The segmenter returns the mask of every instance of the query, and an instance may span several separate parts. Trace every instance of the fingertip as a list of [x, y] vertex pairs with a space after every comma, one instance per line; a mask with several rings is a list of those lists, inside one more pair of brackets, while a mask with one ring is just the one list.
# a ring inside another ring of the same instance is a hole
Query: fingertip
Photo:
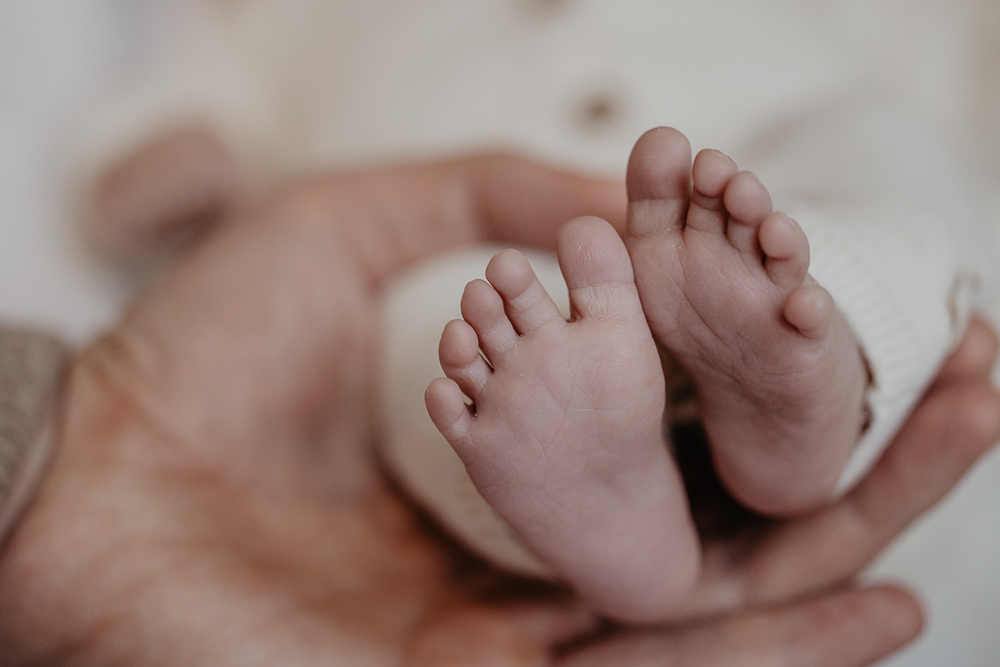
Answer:
[[191, 237], [194, 231], [207, 227], [219, 218], [233, 199], [239, 178], [237, 163], [226, 144], [216, 132], [200, 124], [176, 129], [153, 140], [113, 166], [101, 176], [88, 198], [85, 235], [92, 246], [109, 258], [124, 265], [136, 265], [166, 251], [174, 250], [178, 244]]
[[870, 588], [866, 592], [871, 598], [872, 613], [873, 617], [890, 619], [892, 623], [887, 623], [884, 627], [887, 642], [899, 647], [906, 645], [922, 633], [926, 622], [926, 618], [922, 603], [912, 592], [898, 585], [887, 584]]
[[966, 387], [961, 397], [954, 400], [957, 415], [953, 418], [967, 429], [968, 441], [980, 443], [980, 447], [987, 447], [1000, 440], [1000, 393], [986, 382], [979, 382]]
[[802, 624], [794, 634], [791, 643], [805, 656], [811, 657], [807, 664], [824, 665], [866, 665], [891, 654], [909, 643], [920, 634], [924, 626], [924, 615], [921, 604], [910, 592], [893, 585], [880, 585], [862, 589], [850, 589], [821, 598], [811, 604], [807, 604]]
[[997, 335], [991, 327], [982, 319], [974, 317], [970, 321], [962, 340], [942, 366], [937, 378], [937, 382], [948, 382], [968, 378], [985, 378], [989, 376], [996, 362], [999, 344]]
[[984, 452], [1000, 439], [1000, 394], [985, 379], [962, 383], [953, 383], [935, 387], [930, 390], [898, 438], [918, 446], [919, 454], [911, 454], [907, 460], [921, 462], [936, 460], [937, 464], [932, 471], [947, 479], [949, 485], [954, 483]]

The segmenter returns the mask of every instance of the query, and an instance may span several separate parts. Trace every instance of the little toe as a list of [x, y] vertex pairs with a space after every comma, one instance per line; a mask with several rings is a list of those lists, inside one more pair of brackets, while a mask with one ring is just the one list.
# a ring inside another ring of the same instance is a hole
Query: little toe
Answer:
[[557, 307], [537, 278], [526, 258], [518, 251], [510, 249], [499, 253], [492, 258], [486, 269], [487, 278], [498, 294], [502, 297], [506, 314], [517, 333], [523, 335], [546, 323], [554, 321], [565, 322]]
[[684, 226], [690, 195], [691, 151], [689, 142], [683, 134], [672, 128], [660, 127], [647, 131], [636, 143], [630, 156], [626, 178], [629, 202], [627, 229], [630, 236], [641, 237], [679, 230]]
[[758, 227], [772, 211], [771, 196], [755, 175], [749, 172], [740, 172], [731, 179], [724, 194], [724, 203], [729, 216], [727, 227], [727, 236], [734, 247], [745, 253], [759, 254]]
[[467, 441], [473, 418], [472, 409], [466, 405], [460, 388], [452, 379], [438, 378], [432, 381], [425, 392], [425, 405], [429, 416], [436, 427], [460, 455], [464, 445]]
[[765, 257], [765, 268], [773, 283], [785, 289], [790, 289], [802, 284], [808, 270], [809, 262], [809, 246], [807, 238], [799, 225], [786, 215], [777, 212], [768, 215], [760, 225], [759, 234], [760, 247]]
[[446, 325], [439, 344], [439, 357], [442, 369], [447, 377], [455, 381], [463, 392], [476, 402], [492, 372], [479, 352], [479, 339], [475, 330], [465, 320], [453, 320]]
[[696, 156], [692, 169], [693, 190], [686, 222], [688, 227], [702, 231], [721, 234], [725, 232], [726, 224], [726, 213], [723, 196], [729, 183], [738, 172], [737, 164], [730, 158], [717, 150], [705, 149]]
[[810, 338], [821, 338], [827, 332], [832, 321], [834, 310], [834, 300], [828, 291], [817, 284], [802, 286], [790, 292], [786, 300], [783, 311], [785, 319], [803, 335]]
[[464, 319], [478, 334], [479, 346], [492, 364], [510, 349], [518, 339], [518, 335], [506, 315], [502, 298], [490, 284], [482, 280], [472, 280], [466, 287], [461, 300], [461, 311]]
[[585, 318], [602, 319], [624, 318], [628, 320], [640, 321], [645, 329], [645, 320], [635, 284], [632, 265], [624, 243], [612, 226], [601, 218], [585, 217], [572, 220], [559, 230], [558, 255], [560, 266], [569, 290], [573, 319]]

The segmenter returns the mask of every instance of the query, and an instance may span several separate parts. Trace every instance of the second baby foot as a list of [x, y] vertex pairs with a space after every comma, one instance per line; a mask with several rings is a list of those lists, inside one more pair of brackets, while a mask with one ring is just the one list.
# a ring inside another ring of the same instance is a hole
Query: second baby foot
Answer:
[[[682, 600], [698, 573], [699, 552], [682, 482], [670, 456], [663, 432], [665, 389], [658, 353], [641, 309], [629, 257], [621, 239], [609, 224], [593, 217], [570, 221], [559, 233], [559, 261], [569, 289], [573, 320], [567, 323], [521, 254], [511, 249], [494, 256], [486, 271], [489, 282], [474, 281], [467, 286], [462, 302], [463, 320], [450, 321], [441, 339], [440, 358], [447, 378], [437, 380], [427, 389], [426, 402], [431, 418], [462, 459], [479, 491], [535, 552], [604, 613], [624, 621], [652, 621], [663, 617]], [[467, 407], [463, 393], [473, 401]]]
[[653, 335], [690, 373], [697, 388], [700, 410], [721, 479], [742, 502], [761, 512], [780, 515], [801, 512], [828, 499], [863, 427], [863, 403], [867, 374], [856, 342], [828, 292], [808, 277], [809, 247], [803, 231], [788, 217], [772, 211], [769, 193], [753, 174], [738, 171], [731, 159], [716, 151], [701, 151], [692, 165], [688, 140], [674, 129], [660, 127], [645, 134], [634, 147], [628, 170], [629, 207], [627, 244], [635, 269], [637, 286]]

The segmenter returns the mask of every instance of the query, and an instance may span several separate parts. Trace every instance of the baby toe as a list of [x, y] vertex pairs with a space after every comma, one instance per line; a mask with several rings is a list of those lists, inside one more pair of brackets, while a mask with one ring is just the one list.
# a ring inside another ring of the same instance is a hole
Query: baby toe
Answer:
[[633, 238], [656, 236], [678, 230], [684, 226], [690, 195], [691, 163], [691, 149], [687, 137], [673, 128], [660, 127], [647, 131], [636, 143], [630, 156], [626, 178], [629, 203], [627, 226], [628, 235]]
[[759, 234], [760, 247], [765, 257], [765, 268], [772, 282], [785, 289], [791, 289], [802, 284], [808, 270], [810, 258], [808, 241], [800, 226], [792, 219], [781, 213], [773, 213], [765, 218], [760, 227]]
[[641, 322], [644, 330], [646, 325], [634, 279], [632, 265], [624, 243], [610, 224], [598, 218], [586, 217], [570, 221], [560, 231], [558, 249], [559, 260], [569, 291], [572, 310], [577, 317], [597, 319], [623, 318], [630, 321]]
[[834, 300], [828, 291], [817, 284], [799, 287], [791, 292], [786, 300], [783, 311], [785, 319], [803, 335], [812, 338], [821, 338], [828, 330], [833, 318], [834, 308]]
[[464, 402], [461, 389], [452, 379], [438, 378], [432, 381], [425, 392], [425, 405], [432, 422], [460, 456], [463, 445], [467, 442], [472, 422], [472, 411]]
[[474, 329], [464, 320], [453, 320], [446, 325], [439, 344], [439, 358], [445, 375], [456, 382], [462, 391], [474, 401], [478, 399], [492, 371], [479, 353], [479, 339]]
[[727, 236], [731, 244], [741, 252], [759, 254], [758, 229], [763, 220], [773, 211], [769, 193], [753, 173], [741, 172], [732, 178], [724, 193], [724, 203], [728, 213]]
[[517, 333], [523, 335], [542, 325], [553, 321], [565, 322], [557, 307], [537, 278], [526, 258], [517, 250], [504, 250], [492, 258], [486, 270], [487, 279], [502, 299], [506, 314]]
[[482, 280], [474, 280], [467, 284], [461, 300], [461, 311], [464, 319], [475, 331], [479, 339], [479, 346], [492, 364], [500, 358], [513, 346], [518, 339], [518, 335], [506, 315], [502, 298], [490, 284]]
[[687, 227], [701, 231], [720, 234], [724, 233], [726, 228], [726, 213], [723, 196], [729, 183], [738, 172], [738, 168], [733, 160], [719, 151], [709, 149], [701, 151], [696, 157], [692, 169], [693, 190], [690, 207], [687, 216]]

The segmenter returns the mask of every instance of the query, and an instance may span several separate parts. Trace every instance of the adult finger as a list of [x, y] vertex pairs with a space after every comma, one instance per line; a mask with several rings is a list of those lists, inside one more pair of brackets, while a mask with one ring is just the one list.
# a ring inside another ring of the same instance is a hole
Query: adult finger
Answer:
[[548, 664], [554, 647], [590, 631], [596, 624], [597, 620], [593, 613], [574, 603], [558, 604], [523, 603], [506, 605], [464, 604], [442, 611], [416, 633], [408, 652], [406, 663], [409, 667], [541, 667]]
[[[354, 228], [350, 236], [379, 278], [423, 256], [452, 247], [485, 240], [555, 249], [558, 228], [570, 219], [586, 215], [602, 216], [623, 232], [626, 207], [624, 182], [586, 176], [507, 153], [486, 153], [456, 159], [321, 176], [280, 193], [270, 212], [280, 218], [319, 217]], [[182, 128], [147, 145], [105, 173], [91, 195], [87, 234], [97, 247], [115, 259], [134, 262], [173, 245], [214, 219], [237, 195], [259, 197], [259, 193], [239, 193], [240, 167], [215, 134], [200, 127]]]
[[411, 263], [447, 249], [487, 241], [555, 249], [558, 229], [570, 219], [589, 214], [608, 219], [619, 231], [623, 230], [626, 205], [624, 183], [569, 172], [509, 154], [485, 154], [464, 158], [322, 177], [283, 196], [267, 215], [284, 227], [294, 220], [311, 219], [338, 230], [341, 244], [353, 249], [354, 258], [376, 286], [388, 276]]
[[984, 380], [972, 380], [942, 383], [928, 394], [866, 478], [850, 493], [831, 506], [812, 515], [773, 526], [746, 543], [724, 546], [707, 553], [703, 584], [687, 613], [697, 615], [800, 596], [850, 578], [864, 567], [913, 520], [940, 500], [1000, 436], [1000, 395]]
[[766, 610], [760, 610], [680, 628], [625, 633], [572, 654], [557, 662], [558, 667], [678, 667], [682, 666], [714, 667], [854, 667], [870, 664], [903, 646], [919, 634], [923, 623], [921, 608], [909, 593], [893, 587], [875, 587], [870, 589], [837, 591], [820, 598]]
[[474, 184], [484, 215], [483, 220], [486, 237], [492, 240], [551, 249], [555, 249], [559, 227], [572, 219], [584, 216], [595, 216], [608, 220], [620, 234], [624, 232], [627, 200], [624, 182], [587, 176], [541, 164], [512, 155], [493, 155], [479, 158]]
[[997, 335], [982, 319], [972, 318], [963, 339], [942, 366], [934, 382], [932, 389], [945, 384], [977, 378], [983, 379], [988, 378], [996, 362], [998, 347]]
[[210, 129], [196, 125], [176, 129], [154, 140], [125, 158], [102, 174], [88, 196], [85, 208], [85, 234], [90, 243], [103, 254], [119, 263], [134, 264], [163, 250], [176, 246], [179, 240], [206, 226], [220, 215], [237, 193], [238, 166], [222, 140]]

